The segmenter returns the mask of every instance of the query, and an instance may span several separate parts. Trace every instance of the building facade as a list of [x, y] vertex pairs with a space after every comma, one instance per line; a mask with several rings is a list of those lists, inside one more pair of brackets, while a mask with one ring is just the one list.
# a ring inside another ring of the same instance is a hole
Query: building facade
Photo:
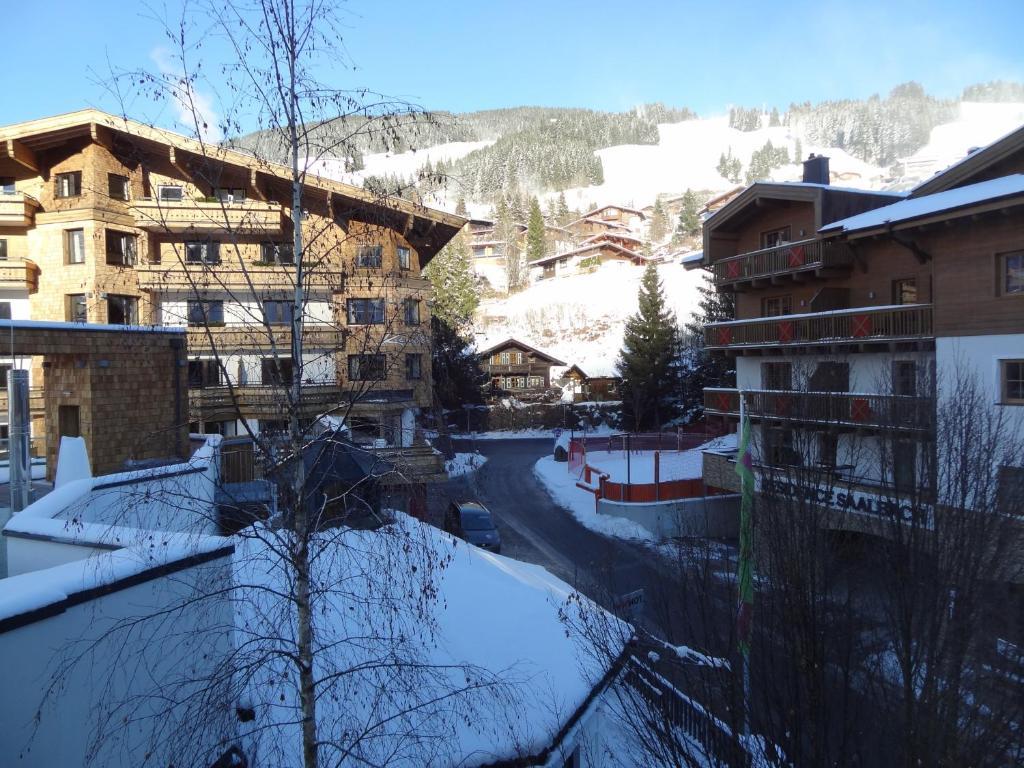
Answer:
[[0, 316], [114, 325], [188, 326], [189, 417], [194, 430], [232, 434], [280, 429], [288, 418], [281, 401], [298, 368], [305, 391], [299, 409], [304, 420], [330, 413], [345, 413], [358, 438], [390, 446], [411, 445], [415, 412], [431, 403], [428, 284], [420, 270], [461, 228], [463, 219], [403, 201], [376, 198], [362, 189], [309, 175], [304, 181], [300, 233], [303, 251], [302, 345], [293, 344], [296, 308], [295, 223], [292, 219], [290, 170], [271, 163], [91, 109], [0, 128], [0, 251], [10, 309], [0, 303]]
[[552, 387], [551, 366], [565, 366], [566, 363], [542, 351], [515, 339], [511, 338], [478, 352], [482, 367], [490, 380], [490, 393], [492, 397], [505, 396], [509, 395], [519, 397], [537, 395], [545, 392]]

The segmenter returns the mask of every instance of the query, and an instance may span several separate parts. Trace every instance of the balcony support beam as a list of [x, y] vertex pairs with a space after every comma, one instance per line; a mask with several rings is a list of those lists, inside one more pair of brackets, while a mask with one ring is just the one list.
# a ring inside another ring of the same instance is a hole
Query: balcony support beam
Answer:
[[34, 152], [20, 141], [15, 139], [9, 139], [6, 141], [5, 152], [6, 156], [11, 160], [34, 173], [38, 173], [40, 168], [38, 161]]

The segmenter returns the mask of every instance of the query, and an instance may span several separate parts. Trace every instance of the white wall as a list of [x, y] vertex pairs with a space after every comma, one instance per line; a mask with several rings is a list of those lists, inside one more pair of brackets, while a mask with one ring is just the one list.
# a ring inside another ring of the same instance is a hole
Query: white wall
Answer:
[[[174, 696], [186, 697], [202, 681], [211, 679], [215, 661], [223, 658], [230, 646], [231, 606], [225, 597], [194, 600], [230, 580], [230, 555], [70, 606], [59, 599], [39, 601], [60, 612], [0, 634], [4, 660], [4, 684], [0, 692], [0, 762], [33, 768], [83, 765], [90, 748], [97, 748], [93, 764], [117, 768], [150, 764], [209, 764], [213, 758], [190, 762], [181, 743], [212, 748], [215, 738], [231, 737], [234, 719], [231, 709], [199, 716], [180, 707], [169, 712], [159, 710]], [[77, 583], [90, 585], [112, 555], [106, 554], [48, 572], [46, 585], [55, 590]], [[59, 662], [76, 661], [50, 699], [43, 699]], [[105, 726], [102, 717], [109, 710], [117, 738], [98, 744], [93, 741]], [[121, 711], [108, 709], [119, 702], [130, 705]], [[121, 719], [131, 717], [131, 725], [123, 729]], [[155, 742], [157, 749], [149, 759], [144, 758]]]
[[1024, 334], [1007, 334], [958, 337], [941, 337], [936, 339], [936, 352], [940, 397], [943, 389], [948, 388], [958, 372], [970, 371], [977, 377], [977, 381], [989, 395], [991, 403], [1007, 410], [1024, 414], [1024, 406], [999, 406], [1001, 396], [1000, 361], [1007, 359], [1024, 359]]
[[910, 352], [906, 353], [853, 353], [845, 355], [782, 355], [740, 356], [736, 357], [737, 387], [743, 390], [753, 390], [764, 389], [761, 376], [761, 363], [787, 362], [793, 365], [793, 383], [795, 388], [806, 389], [806, 382], [813, 373], [817, 363], [826, 361], [848, 363], [850, 374], [849, 392], [885, 394], [892, 392], [892, 365], [893, 361], [914, 360], [918, 365], [918, 390], [922, 395], [930, 392], [930, 384], [926, 383], [925, 376], [935, 355], [930, 352]]

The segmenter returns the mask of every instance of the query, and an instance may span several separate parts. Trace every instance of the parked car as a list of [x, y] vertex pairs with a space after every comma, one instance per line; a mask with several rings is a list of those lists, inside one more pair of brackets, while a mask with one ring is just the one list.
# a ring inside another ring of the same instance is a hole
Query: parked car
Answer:
[[480, 503], [471, 501], [467, 502], [452, 502], [445, 513], [444, 530], [466, 541], [479, 547], [500, 554], [501, 546], [501, 537], [494, 524], [490, 511]]

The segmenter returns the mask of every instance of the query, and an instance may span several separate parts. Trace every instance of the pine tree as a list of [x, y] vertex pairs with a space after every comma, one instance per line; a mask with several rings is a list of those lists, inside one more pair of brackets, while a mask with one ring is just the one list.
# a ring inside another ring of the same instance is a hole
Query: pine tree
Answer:
[[673, 396], [677, 388], [674, 364], [677, 352], [677, 332], [675, 315], [668, 309], [656, 267], [652, 264], [647, 267], [641, 280], [638, 312], [626, 321], [623, 345], [617, 364], [617, 370], [622, 379], [621, 389], [624, 426], [633, 431], [658, 429], [671, 415]]
[[458, 326], [452, 326], [435, 314], [431, 319], [432, 341], [432, 375], [435, 397], [442, 407], [449, 409], [461, 408], [464, 404], [476, 404], [482, 402], [482, 388], [487, 378], [480, 365], [479, 360], [470, 342], [460, 331]]
[[770, 114], [769, 123], [769, 127], [777, 127], [781, 126], [781, 122], [780, 115], [777, 108], [773, 107]]
[[545, 233], [545, 225], [538, 199], [534, 196], [531, 200], [528, 224], [526, 254], [527, 263], [531, 263], [543, 258], [546, 254], [547, 248]]
[[705, 272], [703, 284], [697, 287], [701, 297], [697, 309], [686, 323], [679, 337], [679, 374], [680, 402], [684, 413], [692, 422], [703, 416], [703, 390], [707, 387], [735, 387], [735, 371], [727, 357], [710, 354], [704, 347], [704, 324], [727, 321], [735, 319], [735, 298], [733, 293], [718, 292], [710, 275]]
[[654, 204], [649, 229], [649, 236], [652, 243], [657, 244], [663, 241], [667, 233], [669, 225], [667, 215], [661, 201], [660, 195], [658, 196]]
[[467, 233], [463, 230], [436, 255], [425, 270], [425, 274], [431, 282], [434, 290], [434, 295], [431, 305], [433, 315], [439, 318], [448, 325], [456, 329], [466, 326], [471, 320], [479, 301], [476, 279], [472, 266]]
[[681, 236], [693, 237], [699, 234], [701, 229], [701, 225], [699, 216], [700, 202], [696, 193], [688, 187], [683, 196], [679, 219], [677, 227], [677, 234]]
[[457, 202], [455, 211], [456, 215], [463, 216], [463, 217], [467, 216], [467, 209], [465, 197], [460, 195]]
[[498, 240], [503, 241], [506, 266], [507, 289], [510, 293], [520, 290], [526, 283], [526, 271], [519, 242], [519, 233], [514, 216], [514, 210], [502, 199], [498, 204], [495, 230]]
[[564, 227], [572, 220], [572, 215], [568, 207], [564, 192], [559, 194], [557, 205], [557, 225]]

